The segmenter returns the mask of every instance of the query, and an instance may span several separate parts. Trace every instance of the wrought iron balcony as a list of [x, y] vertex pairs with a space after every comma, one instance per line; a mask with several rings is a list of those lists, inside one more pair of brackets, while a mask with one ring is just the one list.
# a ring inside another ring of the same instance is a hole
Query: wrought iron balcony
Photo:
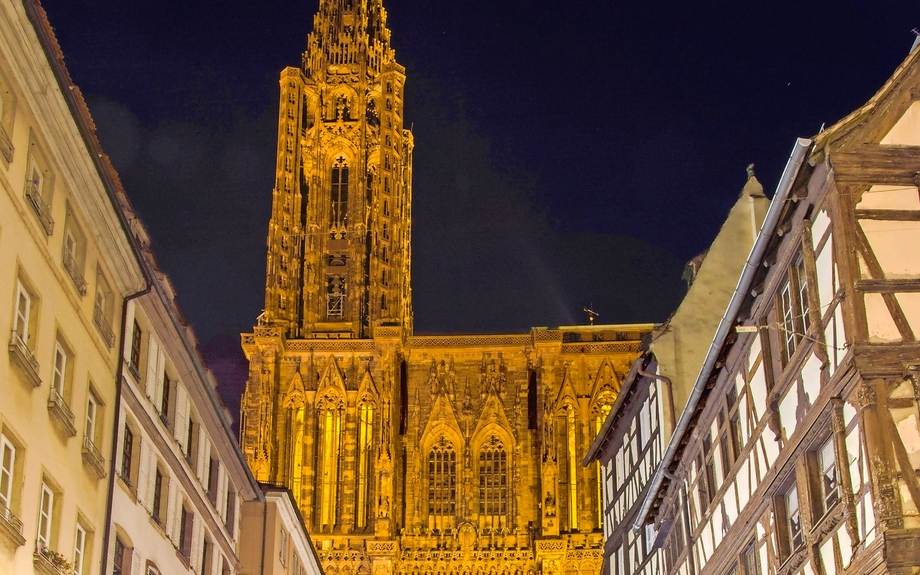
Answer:
[[50, 212], [50, 207], [41, 196], [40, 191], [36, 183], [28, 180], [25, 190], [25, 194], [26, 198], [36, 214], [43, 228], [47, 235], [52, 235], [54, 227], [54, 221]]
[[39, 376], [39, 365], [32, 352], [26, 343], [14, 329], [13, 329], [9, 345], [9, 349], [12, 360], [19, 367], [26, 379], [33, 387], [37, 387], [41, 385], [41, 380]]
[[0, 153], [6, 161], [8, 163], [12, 161], [14, 149], [12, 142], [5, 128], [0, 125]]
[[68, 437], [73, 437], [76, 433], [76, 429], [74, 423], [74, 415], [64, 399], [57, 389], [52, 389], [48, 401], [48, 411], [59, 424]]
[[114, 334], [107, 318], [103, 310], [99, 307], [95, 307], [93, 318], [96, 327], [110, 348], [114, 346], [114, 341], [115, 339]]
[[15, 548], [25, 543], [25, 539], [22, 534], [22, 523], [9, 509], [3, 502], [0, 502], [0, 535], [4, 535]]
[[84, 463], [92, 468], [99, 479], [105, 478], [107, 474], [104, 458], [95, 445], [91, 437], [85, 436], [83, 441], [82, 454]]
[[81, 296], [85, 296], [87, 289], [87, 283], [80, 270], [77, 269], [77, 265], [74, 259], [69, 254], [65, 254], [63, 258], [63, 266], [70, 276], [76, 288]]

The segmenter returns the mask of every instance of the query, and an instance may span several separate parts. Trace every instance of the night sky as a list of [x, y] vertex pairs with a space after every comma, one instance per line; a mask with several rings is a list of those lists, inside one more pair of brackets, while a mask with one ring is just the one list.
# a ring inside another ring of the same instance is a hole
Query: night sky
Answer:
[[[595, 308], [603, 323], [665, 320], [685, 290], [680, 277], [684, 263], [707, 247], [745, 183], [745, 168], [750, 162], [770, 195], [797, 137], [814, 135], [868, 100], [907, 55], [920, 21], [920, 5], [908, 0], [747, 1], [475, 0], [384, 0], [398, 61], [407, 67], [405, 119], [414, 132], [413, 287], [416, 333], [524, 331], [531, 326], [585, 323], [584, 306]], [[318, 0], [264, 2], [220, 1], [42, 0], [72, 76], [86, 96], [104, 149], [112, 158], [132, 202], [153, 236], [155, 253], [177, 289], [179, 300], [218, 376], [232, 379], [240, 332], [250, 330], [263, 304], [266, 234], [273, 182], [279, 71], [299, 64]]]

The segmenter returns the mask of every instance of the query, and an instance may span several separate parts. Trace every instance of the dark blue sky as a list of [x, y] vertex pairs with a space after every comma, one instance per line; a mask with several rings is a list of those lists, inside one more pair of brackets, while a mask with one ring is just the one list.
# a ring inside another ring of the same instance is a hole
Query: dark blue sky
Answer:
[[[920, 14], [917, 2], [882, 0], [695, 2], [580, 0], [476, 1], [384, 0], [398, 60], [407, 67], [406, 122], [413, 125], [417, 145], [414, 160], [413, 280], [417, 332], [501, 331], [584, 321], [583, 306], [594, 306], [603, 322], [663, 321], [680, 300], [682, 263], [706, 248], [742, 187], [749, 162], [770, 194], [797, 136], [810, 136], [868, 100], [907, 54]], [[203, 342], [249, 330], [263, 300], [265, 239], [273, 180], [278, 73], [285, 66], [298, 64], [318, 1], [241, 2], [205, 1], [44, 0], [72, 76], [88, 98], [105, 149], [112, 156], [132, 200], [153, 235], [157, 255], [177, 288], [180, 304]]]

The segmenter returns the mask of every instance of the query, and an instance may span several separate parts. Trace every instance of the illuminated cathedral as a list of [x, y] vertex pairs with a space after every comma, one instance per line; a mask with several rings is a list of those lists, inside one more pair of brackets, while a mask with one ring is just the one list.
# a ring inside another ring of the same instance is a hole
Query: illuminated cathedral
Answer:
[[407, 575], [462, 574], [467, 575], [598, 574], [603, 542], [598, 467], [581, 463], [651, 325], [593, 325], [534, 329], [522, 334], [442, 336], [414, 335], [410, 277], [413, 135], [403, 124], [404, 68], [396, 61], [381, 0], [321, 0], [300, 66], [287, 68], [281, 73], [276, 174], [268, 236], [265, 308], [252, 332], [241, 335], [250, 368], [241, 406], [241, 444], [256, 480], [290, 488], [328, 575], [400, 573]]

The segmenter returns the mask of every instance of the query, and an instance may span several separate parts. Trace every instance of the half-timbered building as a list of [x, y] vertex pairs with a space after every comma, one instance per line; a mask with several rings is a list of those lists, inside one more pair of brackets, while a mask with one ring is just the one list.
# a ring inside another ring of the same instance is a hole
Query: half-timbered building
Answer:
[[686, 402], [686, 394], [673, 386], [673, 382], [685, 380], [698, 372], [708, 348], [708, 341], [696, 336], [700, 332], [715, 332], [722, 312], [732, 296], [738, 271], [749, 253], [769, 205], [762, 188], [751, 171], [744, 189], [710, 248], [689, 264], [686, 277], [690, 283], [688, 293], [669, 321], [654, 332], [651, 343], [633, 365], [626, 377], [614, 404], [584, 461], [585, 466], [600, 464], [603, 481], [602, 500], [605, 541], [603, 573], [661, 573], [661, 556], [652, 552], [656, 536], [651, 525], [635, 531], [630, 526], [677, 421], [675, 415]]
[[640, 533], [665, 574], [810, 574], [915, 572], [920, 563], [920, 429], [920, 344], [916, 341], [920, 324], [920, 176], [920, 51], [914, 51], [866, 104], [813, 139], [797, 141], [764, 222], [717, 329], [695, 335], [712, 341], [696, 377], [673, 381], [676, 395], [685, 389], [686, 404], [629, 522], [633, 535]]

